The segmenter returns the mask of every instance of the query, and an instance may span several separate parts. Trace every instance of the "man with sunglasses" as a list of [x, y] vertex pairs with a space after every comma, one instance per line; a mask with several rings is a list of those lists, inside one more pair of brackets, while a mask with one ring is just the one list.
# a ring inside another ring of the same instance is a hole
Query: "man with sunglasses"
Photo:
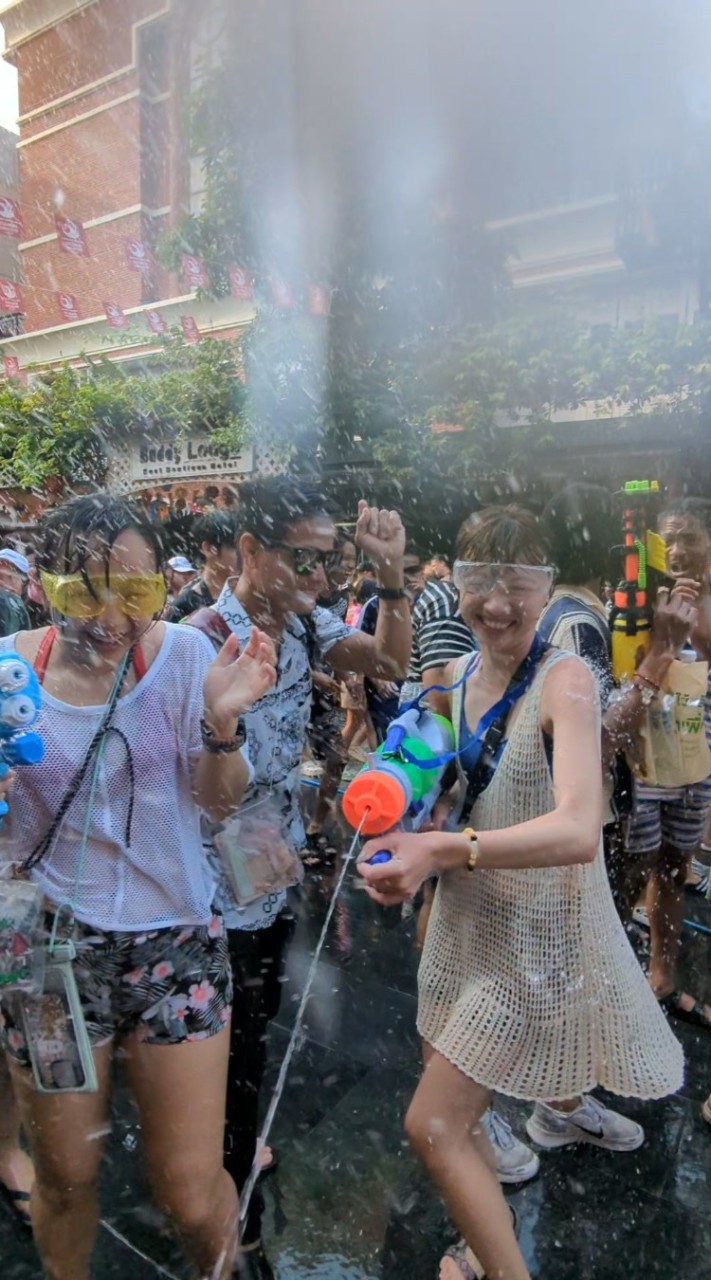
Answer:
[[[405, 676], [411, 645], [410, 609], [404, 578], [405, 533], [398, 514], [359, 504], [355, 543], [377, 572], [380, 609], [374, 636], [349, 627], [329, 610], [317, 607], [317, 599], [329, 590], [328, 577], [342, 554], [336, 545], [336, 530], [322, 495], [304, 482], [285, 476], [243, 484], [237, 515], [241, 574], [237, 582], [228, 580], [213, 610], [204, 610], [194, 620], [208, 629], [212, 613], [245, 644], [254, 625], [264, 629], [278, 648], [277, 683], [245, 719], [248, 746], [256, 778], [248, 799], [267, 797], [277, 806], [282, 833], [298, 850], [306, 843], [300, 807], [300, 774], [311, 704], [312, 670], [316, 659], [325, 657], [338, 671], [362, 673], [388, 682]], [[249, 1174], [255, 1154], [259, 1092], [265, 1066], [265, 1040], [268, 1023], [278, 1012], [285, 951], [293, 929], [284, 889], [239, 908], [225, 885], [219, 901], [227, 922], [235, 989], [231, 1034], [232, 1055], [228, 1089], [225, 1144], [225, 1164], [241, 1190]], [[261, 1247], [261, 1198], [256, 1190], [243, 1236], [245, 1274], [267, 1280], [272, 1274]]]

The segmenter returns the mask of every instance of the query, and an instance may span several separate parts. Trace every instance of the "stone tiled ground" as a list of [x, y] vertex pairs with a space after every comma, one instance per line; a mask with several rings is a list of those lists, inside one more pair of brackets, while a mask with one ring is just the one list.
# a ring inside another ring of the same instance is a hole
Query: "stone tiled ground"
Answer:
[[[419, 1073], [415, 1027], [415, 960], [412, 922], [375, 909], [350, 878], [332, 929], [309, 1010], [305, 1040], [293, 1066], [273, 1133], [281, 1164], [266, 1184], [265, 1236], [276, 1280], [435, 1280], [439, 1255], [451, 1236], [444, 1211], [404, 1145], [400, 1120]], [[539, 1179], [510, 1196], [518, 1212], [521, 1240], [534, 1278], [556, 1280], [711, 1280], [711, 1131], [700, 1118], [700, 1103], [711, 1090], [711, 1037], [684, 1027], [680, 1032], [688, 1055], [687, 1081], [681, 1095], [659, 1104], [624, 1104], [645, 1125], [649, 1139], [640, 1151], [624, 1157], [588, 1148], [544, 1154]], [[140, 1171], [140, 1138], [130, 1104], [119, 1084], [116, 1124], [106, 1163], [102, 1205], [104, 1219], [94, 1266], [96, 1280], [153, 1280], [155, 1276], [187, 1275], [161, 1220], [149, 1204]], [[291, 954], [281, 1014], [271, 1036], [271, 1085], [285, 1048], [303, 980], [332, 889], [333, 877], [310, 877], [298, 900], [299, 926]], [[0, 1206], [0, 1249], [3, 1280], [34, 1280], [41, 1275], [32, 1243], [21, 1236], [4, 1207]], [[689, 988], [710, 997], [711, 936], [686, 930], [684, 948], [685, 980]], [[524, 1107], [503, 1102], [502, 1111], [523, 1134]], [[688, 911], [711, 927], [711, 906], [699, 902]]]

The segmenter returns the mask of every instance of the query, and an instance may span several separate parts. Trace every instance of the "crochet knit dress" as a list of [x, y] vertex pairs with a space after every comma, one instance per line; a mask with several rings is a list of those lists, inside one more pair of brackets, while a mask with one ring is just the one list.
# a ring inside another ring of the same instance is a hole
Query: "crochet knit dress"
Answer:
[[[606, 875], [601, 843], [597, 858], [590, 864], [514, 870], [447, 871], [439, 880], [419, 974], [418, 1030], [423, 1038], [465, 1074], [487, 1088], [521, 1099], [548, 1101], [570, 1099], [599, 1085], [618, 1095], [654, 1099], [678, 1090], [683, 1080], [683, 1055], [634, 956], [616, 911]], [[547, 672], [559, 661], [578, 662], [579, 658], [556, 650], [544, 660], [529, 690], [515, 709], [507, 742], [492, 781], [473, 806], [471, 822], [475, 830], [499, 829], [521, 823], [554, 810], [554, 796], [540, 720], [541, 693]], [[453, 696], [453, 720], [459, 737], [462, 691]], [[467, 659], [458, 664], [456, 679], [463, 674]]]

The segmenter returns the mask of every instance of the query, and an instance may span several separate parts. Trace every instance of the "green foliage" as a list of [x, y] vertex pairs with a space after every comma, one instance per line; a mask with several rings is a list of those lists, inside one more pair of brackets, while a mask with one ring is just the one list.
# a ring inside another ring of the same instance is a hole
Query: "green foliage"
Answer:
[[179, 436], [196, 432], [219, 434], [231, 443], [240, 443], [245, 436], [244, 415], [244, 385], [237, 375], [239, 354], [234, 344], [209, 339], [188, 347], [175, 335], [161, 339], [162, 353], [128, 369], [104, 357], [90, 360], [81, 371], [67, 366], [43, 374], [37, 385], [29, 389], [10, 382], [0, 386], [0, 483], [40, 489], [50, 477], [59, 477], [69, 485], [101, 484], [106, 474], [107, 448], [139, 430]]

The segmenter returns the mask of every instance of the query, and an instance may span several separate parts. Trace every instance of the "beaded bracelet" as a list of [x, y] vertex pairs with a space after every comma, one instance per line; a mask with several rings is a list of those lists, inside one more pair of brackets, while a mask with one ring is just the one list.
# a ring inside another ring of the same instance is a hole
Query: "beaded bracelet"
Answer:
[[222, 739], [216, 737], [202, 717], [200, 723], [202, 745], [207, 752], [213, 754], [226, 754], [239, 751], [245, 742], [246, 736], [242, 720], [238, 721], [235, 733], [230, 737]]
[[642, 681], [657, 693], [661, 691], [661, 687], [662, 686], [640, 672], [635, 673], [635, 679]]
[[649, 681], [643, 676], [636, 674], [633, 679], [632, 686], [637, 689], [641, 696], [641, 700], [644, 707], [649, 707], [660, 691], [660, 686], [656, 686], [653, 681]]

